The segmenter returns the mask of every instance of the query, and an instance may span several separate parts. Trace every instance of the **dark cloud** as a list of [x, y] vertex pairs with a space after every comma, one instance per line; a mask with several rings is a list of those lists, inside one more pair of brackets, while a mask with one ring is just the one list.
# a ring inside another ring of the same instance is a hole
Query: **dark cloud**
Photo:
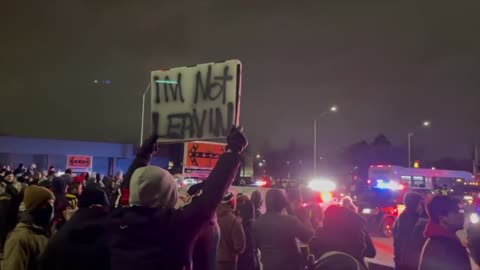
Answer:
[[[234, 58], [240, 58], [244, 64], [244, 85], [242, 103], [242, 118], [253, 144], [259, 147], [267, 138], [274, 145], [284, 144], [292, 139], [302, 142], [310, 142], [312, 123], [331, 103], [341, 106], [341, 114], [319, 121], [319, 143], [324, 152], [336, 151], [348, 143], [383, 132], [398, 144], [405, 143], [407, 130], [424, 119], [432, 119], [433, 127], [418, 134], [415, 142], [425, 147], [431, 156], [466, 155], [479, 129], [480, 46], [478, 13], [480, 5], [479, 1], [405, 1], [289, 1], [117, 1], [78, 1], [11, 1], [2, 7], [0, 21], [2, 40], [0, 47], [0, 95], [4, 114], [0, 122], [0, 133], [13, 135], [130, 142], [138, 142], [140, 123], [141, 94], [147, 84], [150, 70]], [[92, 80], [112, 79], [112, 85], [95, 85]]]

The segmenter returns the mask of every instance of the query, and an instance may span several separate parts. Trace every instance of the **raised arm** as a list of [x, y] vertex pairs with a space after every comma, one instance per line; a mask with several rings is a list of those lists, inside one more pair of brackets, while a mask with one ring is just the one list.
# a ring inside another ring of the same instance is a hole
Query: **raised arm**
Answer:
[[129, 188], [130, 180], [135, 170], [141, 167], [144, 167], [148, 165], [151, 159], [152, 155], [156, 149], [156, 143], [158, 139], [158, 135], [153, 135], [145, 141], [140, 148], [137, 153], [135, 158], [129, 167], [120, 186], [121, 193], [119, 202], [119, 206], [128, 205], [129, 195]]
[[201, 195], [183, 208], [183, 217], [188, 220], [189, 227], [194, 227], [202, 225], [213, 217], [216, 209], [224, 194], [229, 188], [236, 176], [240, 165], [241, 158], [241, 154], [247, 145], [247, 141], [241, 130], [237, 128], [232, 128], [232, 130], [227, 138], [227, 153], [221, 155], [215, 167], [208, 177], [204, 182]]

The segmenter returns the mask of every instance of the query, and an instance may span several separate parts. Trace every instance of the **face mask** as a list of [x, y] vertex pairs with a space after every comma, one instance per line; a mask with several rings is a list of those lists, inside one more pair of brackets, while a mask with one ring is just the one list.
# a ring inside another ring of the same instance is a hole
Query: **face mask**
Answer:
[[32, 214], [34, 224], [41, 226], [43, 226], [47, 225], [52, 221], [54, 213], [54, 209], [52, 205], [49, 204], [45, 207], [36, 209]]

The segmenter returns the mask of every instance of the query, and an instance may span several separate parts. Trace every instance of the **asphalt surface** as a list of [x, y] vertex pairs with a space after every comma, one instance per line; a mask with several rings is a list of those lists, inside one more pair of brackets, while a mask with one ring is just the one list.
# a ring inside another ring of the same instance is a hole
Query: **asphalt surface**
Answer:
[[[373, 259], [365, 259], [370, 263], [374, 263], [377, 267], [370, 267], [370, 270], [377, 269], [393, 269], [394, 266], [393, 257], [394, 252], [393, 247], [393, 238], [373, 237], [372, 236], [372, 240], [376, 248], [377, 256]], [[461, 241], [465, 244], [466, 242], [466, 238], [465, 231], [459, 231], [457, 234]], [[473, 270], [480, 270], [480, 267], [476, 265], [471, 261]], [[385, 266], [388, 268], [380, 268], [377, 266]]]
[[388, 269], [389, 266], [392, 270], [394, 266], [393, 256], [394, 252], [393, 247], [393, 238], [371, 237], [377, 252], [377, 256], [375, 258], [371, 259], [366, 259], [368, 263], [373, 263], [379, 265], [386, 266], [388, 267], [384, 269]]

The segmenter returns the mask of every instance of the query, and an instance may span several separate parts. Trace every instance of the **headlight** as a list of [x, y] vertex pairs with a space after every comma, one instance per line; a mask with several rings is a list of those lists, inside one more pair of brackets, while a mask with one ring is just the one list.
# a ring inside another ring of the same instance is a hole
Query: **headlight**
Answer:
[[470, 214], [469, 218], [471, 223], [473, 224], [477, 224], [480, 220], [480, 218], [478, 214], [477, 213], [474, 213]]
[[312, 190], [314, 191], [325, 192], [331, 192], [335, 190], [336, 189], [336, 185], [333, 181], [327, 180], [322, 180], [314, 179], [308, 183], [308, 187]]
[[365, 208], [362, 210], [362, 214], [372, 214], [373, 210], [372, 212], [372, 209], [368, 208]]

